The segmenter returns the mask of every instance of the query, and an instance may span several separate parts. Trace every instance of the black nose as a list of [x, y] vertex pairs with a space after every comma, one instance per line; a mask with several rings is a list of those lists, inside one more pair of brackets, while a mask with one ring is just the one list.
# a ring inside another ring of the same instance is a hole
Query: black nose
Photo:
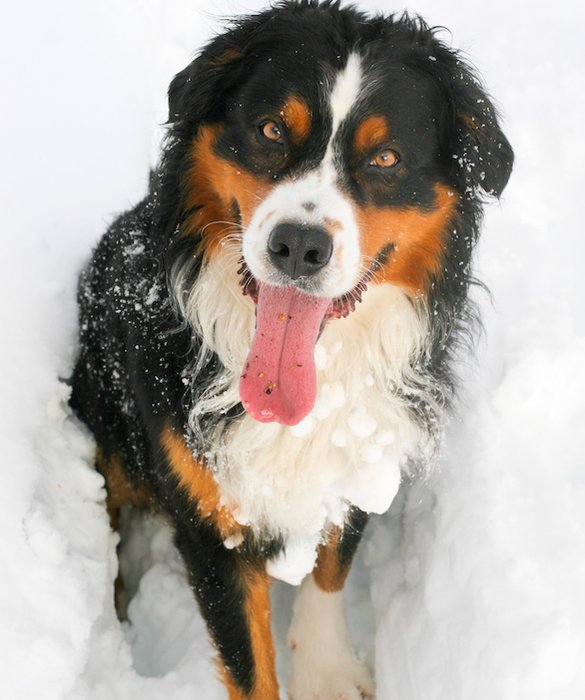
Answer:
[[315, 274], [329, 262], [333, 249], [332, 239], [324, 229], [288, 223], [281, 223], [274, 228], [269, 237], [267, 246], [269, 258], [275, 267], [293, 279], [311, 276]]

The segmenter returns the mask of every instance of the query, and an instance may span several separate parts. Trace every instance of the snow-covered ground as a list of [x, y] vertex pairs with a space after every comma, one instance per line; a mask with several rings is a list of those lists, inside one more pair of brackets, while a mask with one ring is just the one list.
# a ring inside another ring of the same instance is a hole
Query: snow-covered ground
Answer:
[[[358, 648], [376, 668], [379, 700], [576, 700], [585, 697], [585, 300], [581, 284], [585, 239], [582, 225], [585, 91], [584, 6], [579, 0], [566, 0], [550, 10], [537, 3], [496, 0], [421, 0], [410, 8], [451, 30], [453, 45], [467, 50], [503, 109], [505, 129], [517, 153], [517, 167], [501, 204], [490, 206], [477, 265], [494, 298], [479, 294], [487, 333], [476, 362], [460, 368], [465, 380], [459, 416], [451, 422], [439, 468], [426, 483], [405, 484], [389, 515], [373, 520], [348, 587], [348, 609]], [[101, 479], [91, 470], [92, 440], [65, 412], [65, 390], [57, 377], [69, 374], [75, 345], [75, 287], [78, 270], [112, 217], [142, 196], [162, 132], [166, 85], [200, 44], [218, 29], [217, 17], [261, 8], [257, 0], [191, 2], [187, 0], [12, 2], [4, 1], [0, 31], [1, 255], [0, 421], [2, 433], [0, 496], [0, 699], [223, 699], [211, 662], [212, 653], [167, 528], [151, 517], [131, 520], [122, 563], [137, 591], [130, 608], [131, 623], [118, 624], [112, 606], [116, 538], [108, 529]], [[274, 588], [275, 628], [281, 648], [293, 591], [283, 584]], [[364, 8], [400, 11], [404, 6], [362, 1]], [[286, 672], [286, 650], [281, 649], [281, 673]]]

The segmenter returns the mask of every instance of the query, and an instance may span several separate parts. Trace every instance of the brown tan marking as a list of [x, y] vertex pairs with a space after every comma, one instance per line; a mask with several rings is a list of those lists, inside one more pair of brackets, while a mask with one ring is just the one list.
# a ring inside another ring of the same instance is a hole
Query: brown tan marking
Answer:
[[187, 218], [183, 229], [185, 233], [199, 231], [203, 233], [202, 250], [205, 256], [213, 255], [218, 249], [226, 235], [241, 229], [232, 208], [232, 202], [236, 200], [241, 216], [241, 226], [247, 227], [255, 209], [270, 189], [270, 185], [265, 179], [246, 170], [241, 166], [226, 160], [214, 152], [214, 146], [223, 127], [219, 124], [202, 128], [193, 143], [191, 151], [191, 165], [186, 176], [185, 211], [194, 210]]
[[295, 96], [291, 96], [284, 105], [281, 111], [281, 115], [286, 126], [293, 140], [298, 143], [304, 142], [310, 133], [311, 119], [311, 114], [307, 103], [303, 100]]
[[[98, 448], [96, 455], [96, 467], [105, 479], [106, 487], [106, 507], [112, 530], [118, 530], [119, 526], [120, 508], [128, 503], [135, 507], [141, 508], [148, 507], [156, 510], [154, 499], [150, 491], [144, 484], [132, 485], [124, 471], [122, 458], [115, 454], [108, 459], [104, 457], [102, 450]], [[114, 585], [114, 598], [117, 615], [120, 620], [127, 620], [128, 599], [123, 578], [119, 569]]]
[[373, 115], [366, 118], [356, 129], [354, 137], [354, 146], [356, 151], [360, 154], [365, 154], [378, 146], [382, 147], [387, 144], [389, 137], [389, 129], [386, 119], [380, 115]]
[[215, 58], [213, 62], [219, 65], [224, 65], [235, 62], [242, 59], [244, 55], [242, 52], [236, 49], [228, 49]]
[[258, 227], [262, 230], [267, 223], [270, 218], [273, 217], [276, 212], [276, 210], [271, 210], [264, 216], [262, 220], [259, 224]]
[[341, 528], [335, 527], [330, 530], [327, 541], [319, 546], [317, 560], [313, 572], [314, 579], [319, 588], [325, 592], [331, 593], [341, 591], [343, 587], [351, 567], [351, 561], [343, 567], [340, 561]]
[[342, 222], [338, 219], [328, 217], [324, 217], [323, 221], [328, 231], [333, 236], [337, 231], [341, 230], [343, 226]]
[[229, 700], [279, 700], [279, 690], [275, 667], [275, 652], [271, 629], [270, 579], [265, 572], [251, 567], [244, 567], [242, 574], [244, 581], [245, 595], [244, 607], [248, 622], [250, 635], [250, 640], [254, 661], [254, 685], [251, 694], [246, 694], [236, 685], [228, 669], [218, 660], [218, 666], [221, 678], [228, 692]]
[[[343, 230], [343, 223], [338, 219], [328, 217], [324, 217], [323, 222], [331, 238], [335, 240], [337, 232]], [[343, 236], [338, 238], [335, 247], [335, 254], [336, 264], [341, 268], [343, 264], [344, 245], [343, 240]]]
[[228, 670], [218, 661], [218, 666], [222, 683], [223, 683], [227, 690], [229, 700], [249, 700], [249, 696], [248, 696], [236, 686]]
[[[244, 591], [244, 608], [247, 619], [254, 659], [255, 679], [253, 692], [249, 695], [245, 694], [234, 682], [228, 670], [218, 661], [221, 677], [227, 689], [230, 700], [278, 700], [278, 686], [275, 670], [275, 654], [270, 625], [270, 600], [269, 596], [270, 580], [265, 572], [244, 564], [241, 573], [241, 581]], [[213, 522], [223, 539], [242, 532], [241, 526], [235, 522], [231, 511], [221, 505], [218, 486], [210, 471], [193, 457], [183, 438], [171, 428], [167, 428], [161, 438], [171, 469], [179, 481], [196, 503], [201, 516]]]
[[464, 113], [460, 113], [459, 116], [471, 136], [479, 141], [482, 140], [488, 143], [489, 139], [486, 133], [485, 125], [480, 122], [475, 116]]
[[439, 272], [443, 255], [445, 251], [445, 237], [447, 226], [453, 217], [458, 199], [455, 193], [444, 185], [435, 185], [436, 204], [433, 210], [427, 211], [414, 207], [399, 209], [391, 207], [369, 206], [357, 207], [356, 214], [360, 231], [362, 252], [371, 262], [386, 245], [393, 244], [394, 248], [390, 253], [387, 262], [376, 272], [374, 283], [388, 282], [400, 286], [413, 295], [422, 295], [426, 293], [431, 275]]
[[271, 607], [269, 594], [270, 588], [270, 580], [265, 571], [251, 570], [247, 578], [247, 592], [245, 606], [249, 626], [255, 666], [255, 681], [252, 696], [253, 700], [278, 700], [279, 695], [275, 669], [275, 653], [271, 630]]
[[230, 510], [221, 504], [219, 488], [212, 474], [206, 466], [194, 458], [183, 437], [177, 434], [170, 426], [162, 433], [161, 442], [166, 454], [171, 471], [177, 478], [181, 487], [186, 491], [196, 504], [201, 517], [214, 524], [223, 539], [242, 533], [242, 528], [235, 520]]
[[120, 508], [127, 503], [139, 508], [148, 507], [153, 507], [154, 503], [151, 492], [142, 484], [134, 486], [130, 482], [123, 467], [122, 457], [114, 454], [108, 460], [104, 456], [102, 450], [98, 448], [96, 455], [96, 468], [105, 479], [106, 487], [106, 506], [112, 529], [118, 530]]

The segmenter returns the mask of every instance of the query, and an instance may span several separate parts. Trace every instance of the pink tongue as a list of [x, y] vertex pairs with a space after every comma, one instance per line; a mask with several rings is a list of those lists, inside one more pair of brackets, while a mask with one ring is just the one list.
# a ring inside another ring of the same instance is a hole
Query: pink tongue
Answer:
[[316, 373], [314, 359], [314, 348], [324, 316], [331, 302], [329, 298], [308, 295], [291, 286], [279, 287], [260, 285], [258, 297], [255, 334], [240, 382], [239, 388], [241, 401], [246, 411], [255, 419], [261, 422], [278, 422], [285, 425], [296, 425], [313, 409], [316, 397]]

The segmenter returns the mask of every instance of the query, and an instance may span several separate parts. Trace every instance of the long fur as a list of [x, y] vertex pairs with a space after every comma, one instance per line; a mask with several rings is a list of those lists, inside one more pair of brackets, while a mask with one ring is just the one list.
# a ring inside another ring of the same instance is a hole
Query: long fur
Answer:
[[[108, 482], [110, 512], [118, 507], [122, 490], [131, 502], [147, 501], [170, 515], [195, 593], [225, 667], [224, 675], [231, 697], [276, 700], [267, 632], [257, 633], [266, 571], [294, 582], [319, 565], [318, 552], [327, 551], [328, 586], [341, 585], [369, 512], [383, 512], [391, 504], [404, 470], [431, 465], [456, 385], [452, 367], [455, 354], [473, 335], [477, 317], [468, 295], [473, 279], [472, 260], [486, 198], [501, 195], [511, 171], [514, 155], [499, 125], [497, 112], [471, 66], [418, 17], [369, 15], [331, 1], [285, 0], [259, 14], [235, 20], [174, 78], [169, 89], [169, 125], [160, 163], [144, 201], [112, 223], [79, 280], [80, 351], [72, 379], [71, 404], [97, 437], [99, 467]], [[315, 406], [297, 426], [258, 422], [243, 409], [238, 387], [255, 330], [256, 298], [261, 285], [290, 285], [332, 301], [314, 350], [318, 390]], [[266, 251], [277, 223], [322, 228], [336, 250], [323, 269], [310, 278], [288, 279]], [[261, 134], [266, 115], [285, 133], [285, 140], [268, 142]], [[400, 151], [392, 168], [374, 167], [390, 147]], [[311, 614], [298, 610], [306, 636]], [[383, 126], [367, 132], [367, 118]]]

